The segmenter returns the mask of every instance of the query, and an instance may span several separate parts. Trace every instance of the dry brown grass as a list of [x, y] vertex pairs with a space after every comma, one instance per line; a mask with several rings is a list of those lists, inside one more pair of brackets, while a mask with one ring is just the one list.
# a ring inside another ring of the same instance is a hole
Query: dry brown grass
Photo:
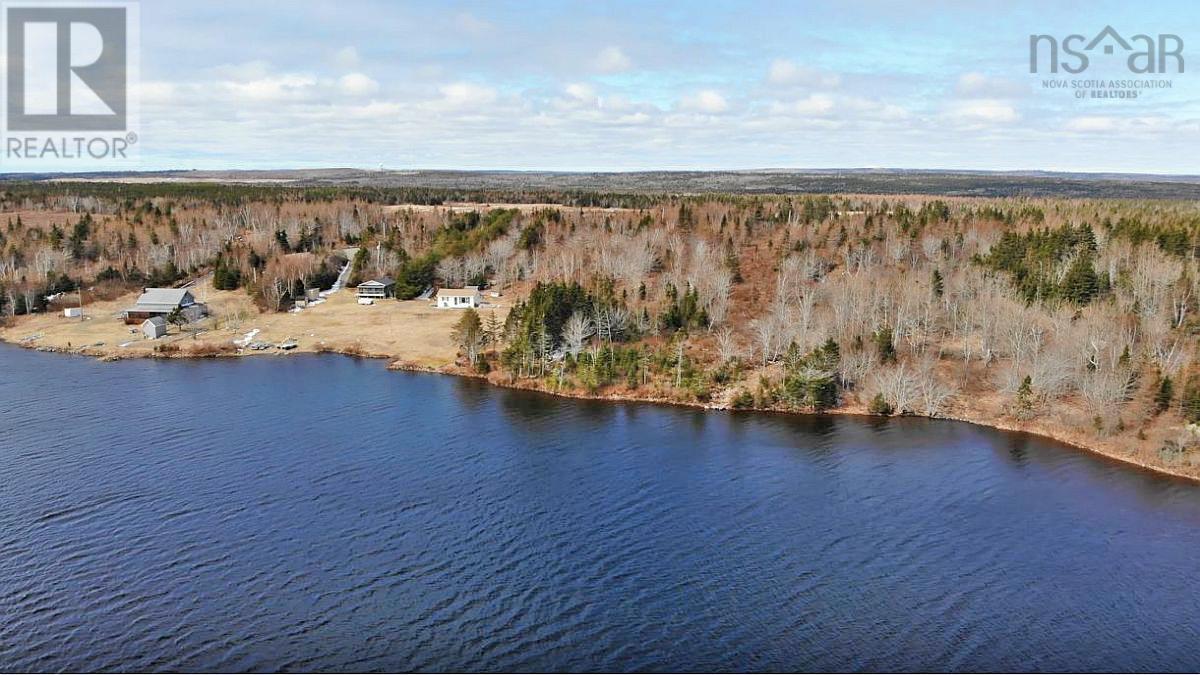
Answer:
[[183, 355], [190, 357], [209, 357], [233, 355], [237, 353], [237, 349], [233, 344], [204, 342], [186, 345], [182, 350]]
[[[427, 301], [378, 301], [374, 306], [358, 306], [353, 289], [342, 290], [323, 303], [296, 313], [261, 313], [245, 291], [217, 291], [206, 281], [195, 286], [195, 296], [209, 305], [211, 316], [199, 323], [196, 337], [172, 327], [168, 335], [158, 340], [144, 340], [137, 326], [126, 326], [117, 318], [121, 310], [133, 304], [138, 292], [128, 293], [115, 299], [90, 303], [85, 292], [85, 320], [64, 318], [61, 312], [16, 317], [11, 326], [0, 328], [0, 339], [14, 343], [33, 336], [25, 345], [63, 350], [83, 350], [101, 356], [134, 356], [166, 353], [201, 356], [237, 353], [233, 341], [258, 328], [253, 340], [276, 344], [295, 339], [298, 352], [331, 352], [400, 359], [436, 369], [454, 362], [456, 350], [450, 339], [451, 328], [461, 315], [461, 310], [439, 310]], [[493, 310], [501, 322], [506, 318], [510, 301], [487, 298], [497, 306], [479, 309], [485, 319]], [[245, 354], [275, 353], [274, 349], [260, 352], [247, 350]]]

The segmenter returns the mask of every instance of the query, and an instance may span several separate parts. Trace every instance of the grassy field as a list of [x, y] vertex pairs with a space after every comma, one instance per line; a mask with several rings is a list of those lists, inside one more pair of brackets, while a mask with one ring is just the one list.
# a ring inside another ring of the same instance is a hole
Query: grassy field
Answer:
[[[353, 289], [341, 290], [322, 303], [294, 313], [259, 313], [244, 291], [216, 291], [206, 279], [192, 290], [198, 299], [209, 304], [211, 315], [186, 332], [172, 326], [168, 335], [157, 340], [144, 339], [138, 326], [126, 326], [119, 318], [121, 310], [135, 304], [137, 292], [109, 301], [89, 303], [85, 292], [85, 320], [66, 318], [60, 312], [24, 317], [13, 326], [0, 329], [0, 339], [29, 346], [74, 351], [110, 357], [145, 356], [157, 350], [188, 355], [239, 353], [233, 343], [255, 329], [259, 331], [252, 340], [275, 344], [295, 339], [298, 352], [336, 351], [389, 358], [426, 367], [441, 367], [454, 362], [456, 350], [450, 339], [451, 328], [462, 314], [456, 310], [439, 310], [427, 300], [396, 301], [386, 299], [368, 307], [357, 304]], [[507, 299], [488, 298], [491, 304], [479, 311], [486, 318], [493, 310], [501, 321], [509, 311]], [[274, 354], [278, 349], [260, 351], [242, 350], [242, 354]]]

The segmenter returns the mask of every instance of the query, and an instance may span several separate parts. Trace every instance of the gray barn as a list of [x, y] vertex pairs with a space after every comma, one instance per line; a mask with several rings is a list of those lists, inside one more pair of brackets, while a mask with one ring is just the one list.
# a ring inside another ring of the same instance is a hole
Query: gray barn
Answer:
[[146, 288], [138, 299], [135, 305], [124, 312], [124, 316], [126, 324], [136, 324], [142, 321], [156, 316], [166, 317], [178, 308], [189, 321], [195, 321], [207, 315], [207, 307], [203, 304], [196, 301], [192, 293], [186, 289], [158, 288]]

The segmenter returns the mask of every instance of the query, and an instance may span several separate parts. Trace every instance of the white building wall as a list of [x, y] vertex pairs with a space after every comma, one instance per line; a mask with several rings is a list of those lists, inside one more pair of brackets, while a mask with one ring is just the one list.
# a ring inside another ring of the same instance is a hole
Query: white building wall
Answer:
[[480, 303], [478, 295], [464, 295], [462, 296], [438, 296], [438, 308], [477, 308]]

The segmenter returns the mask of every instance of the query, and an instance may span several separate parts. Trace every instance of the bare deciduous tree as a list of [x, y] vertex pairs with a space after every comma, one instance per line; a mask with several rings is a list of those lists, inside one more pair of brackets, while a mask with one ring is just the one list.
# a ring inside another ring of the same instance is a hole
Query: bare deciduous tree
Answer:
[[714, 336], [717, 347], [718, 353], [722, 363], [727, 363], [733, 360], [739, 356], [739, 349], [734, 332], [729, 326], [724, 326], [714, 331]]
[[915, 408], [920, 396], [920, 388], [914, 373], [906, 364], [902, 363], [895, 366], [883, 368], [875, 373], [872, 379], [875, 392], [881, 394], [897, 413], [905, 413], [918, 412]]
[[936, 362], [930, 358], [926, 358], [917, 365], [916, 372], [916, 380], [921, 414], [931, 417], [938, 417], [943, 413], [948, 402], [955, 396], [957, 389], [952, 383], [942, 381], [936, 374]]
[[562, 336], [563, 350], [572, 357], [577, 357], [582, 350], [584, 344], [595, 332], [595, 325], [590, 318], [576, 311], [568, 319], [563, 325]]

